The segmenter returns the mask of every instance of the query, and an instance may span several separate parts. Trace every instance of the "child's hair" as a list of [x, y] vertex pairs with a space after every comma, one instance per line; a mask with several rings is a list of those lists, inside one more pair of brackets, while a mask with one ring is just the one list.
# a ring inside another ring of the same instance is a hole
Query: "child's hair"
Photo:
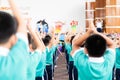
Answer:
[[106, 40], [101, 36], [97, 34], [93, 34], [95, 35], [91, 35], [90, 38], [89, 36], [85, 42], [85, 44], [84, 44], [87, 49], [89, 56], [94, 57], [99, 57], [103, 56], [107, 46], [106, 45]]
[[33, 39], [32, 38], [30, 33], [27, 33], [28, 37], [28, 41], [29, 45], [32, 45], [32, 49], [35, 50], [37, 48], [35, 44]]
[[74, 34], [73, 36], [71, 36], [70, 43], [72, 46], [72, 42], [75, 36]]
[[0, 12], [0, 43], [6, 43], [12, 35], [16, 33], [17, 31], [17, 22], [15, 18], [9, 14], [5, 12], [1, 11]]
[[32, 44], [32, 38], [30, 34], [31, 33], [27, 33], [28, 37], [28, 41], [29, 45]]
[[43, 42], [45, 45], [46, 46], [49, 44], [52, 38], [51, 36], [47, 34], [43, 39]]

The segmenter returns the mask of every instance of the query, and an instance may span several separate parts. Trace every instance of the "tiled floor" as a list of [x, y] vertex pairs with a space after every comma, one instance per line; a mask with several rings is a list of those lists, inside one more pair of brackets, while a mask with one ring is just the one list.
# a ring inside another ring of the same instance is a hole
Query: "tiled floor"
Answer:
[[57, 61], [57, 67], [55, 69], [54, 76], [54, 80], [68, 80], [68, 75], [67, 71], [66, 66], [65, 56], [63, 56], [59, 55], [59, 57]]

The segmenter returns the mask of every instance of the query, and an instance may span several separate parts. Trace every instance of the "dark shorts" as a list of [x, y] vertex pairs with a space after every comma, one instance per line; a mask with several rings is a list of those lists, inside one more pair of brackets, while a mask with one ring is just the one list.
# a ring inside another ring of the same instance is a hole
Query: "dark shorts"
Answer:
[[99, 32], [102, 32], [102, 29], [101, 28], [97, 28], [98, 33]]

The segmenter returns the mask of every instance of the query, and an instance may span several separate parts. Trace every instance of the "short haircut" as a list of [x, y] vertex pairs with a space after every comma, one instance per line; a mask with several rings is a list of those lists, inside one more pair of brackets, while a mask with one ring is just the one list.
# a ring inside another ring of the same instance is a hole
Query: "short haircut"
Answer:
[[47, 34], [44, 38], [43, 41], [46, 47], [47, 45], [48, 47], [48, 45], [50, 42], [52, 38], [51, 36]]
[[32, 45], [32, 49], [35, 50], [37, 48], [32, 37], [30, 33], [29, 32], [27, 33], [28, 37], [28, 41], [29, 45]]
[[29, 45], [32, 44], [32, 38], [30, 33], [27, 33], [28, 37], [28, 41]]
[[73, 36], [71, 36], [70, 43], [72, 46], [72, 42], [75, 36], [74, 34]]
[[15, 18], [9, 14], [5, 12], [1, 11], [0, 12], [0, 43], [6, 43], [12, 35], [16, 33], [17, 31], [17, 22]]
[[94, 57], [99, 57], [103, 56], [107, 46], [106, 47], [107, 43], [106, 45], [106, 40], [101, 36], [97, 34], [94, 34], [87, 38], [86, 42], [85, 40], [85, 46], [87, 49], [89, 56]]

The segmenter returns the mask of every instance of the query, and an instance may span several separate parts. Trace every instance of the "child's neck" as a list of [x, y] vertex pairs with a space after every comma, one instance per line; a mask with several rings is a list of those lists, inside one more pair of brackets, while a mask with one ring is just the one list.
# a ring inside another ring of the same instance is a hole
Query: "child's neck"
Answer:
[[0, 44], [0, 47], [3, 47], [9, 49], [11, 48], [11, 44], [7, 42], [7, 43], [2, 44], [4, 43]]

